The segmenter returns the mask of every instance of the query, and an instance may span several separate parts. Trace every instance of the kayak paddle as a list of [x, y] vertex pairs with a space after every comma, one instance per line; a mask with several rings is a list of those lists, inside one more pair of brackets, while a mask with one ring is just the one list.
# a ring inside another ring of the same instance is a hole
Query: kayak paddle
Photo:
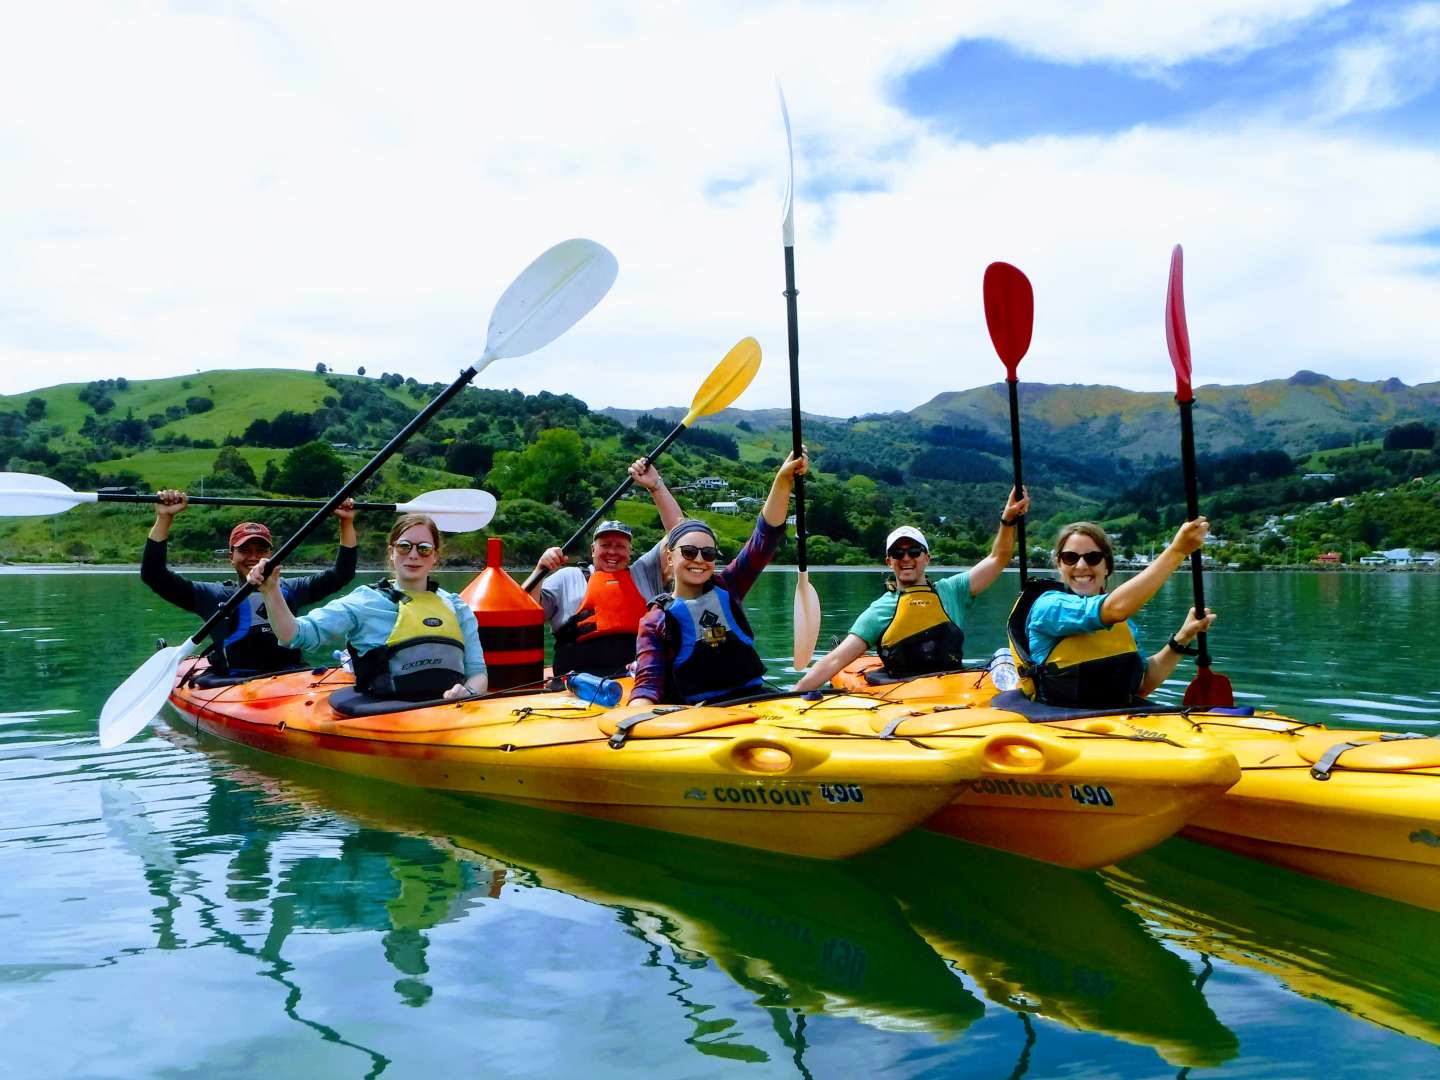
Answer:
[[[759, 344], [752, 336], [740, 340], [716, 366], [696, 393], [690, 410], [680, 422], [644, 459], [652, 462], [672, 444], [678, 436], [699, 417], [716, 413], [731, 404], [748, 387], [759, 367], [761, 356]], [[560, 547], [563, 552], [571, 549], [634, 484], [634, 479], [628, 476]], [[527, 593], [548, 575], [549, 571], [537, 567], [520, 587]]]
[[[1014, 487], [1017, 497], [1023, 495], [1018, 396], [1018, 365], [1027, 352], [1032, 338], [1034, 306], [1032, 286], [1023, 272], [1008, 263], [994, 262], [987, 267], [983, 281], [984, 306], [988, 330], [995, 349], [1007, 371], [1014, 480]], [[1019, 555], [1020, 582], [1023, 588], [1028, 576], [1024, 516], [1016, 520], [1016, 539]]]
[[[793, 147], [790, 124], [783, 90], [777, 82], [787, 141], [787, 182], [782, 230], [785, 268], [791, 410], [793, 453], [798, 460], [802, 451], [802, 423], [799, 392], [799, 362], [797, 296], [794, 267], [793, 182]], [[795, 475], [794, 482], [797, 558], [798, 575], [793, 607], [793, 667], [800, 672], [809, 666], [819, 635], [821, 611], [818, 595], [809, 578], [806, 550], [805, 484], [803, 475]]]
[[[268, 565], [277, 567], [338, 506], [355, 491], [482, 370], [498, 358], [526, 355], [553, 341], [581, 319], [606, 295], [618, 272], [616, 260], [606, 248], [590, 240], [572, 239], [551, 247], [530, 264], [508, 287], [492, 311], [484, 354], [424, 408], [306, 522], [276, 550]], [[156, 651], [109, 696], [99, 718], [100, 746], [107, 748], [123, 744], [145, 727], [168, 698], [181, 660], [193, 652], [211, 629], [221, 623], [256, 587], [246, 581], [185, 643]]]
[[[1187, 521], [1199, 517], [1197, 475], [1192, 412], [1194, 397], [1191, 381], [1192, 365], [1183, 294], [1183, 252], [1178, 243], [1173, 249], [1168, 287], [1165, 319], [1167, 346], [1176, 375], [1176, 395], [1181, 421], [1181, 449], [1187, 505]], [[1213, 670], [1205, 632], [1198, 635], [1197, 673], [1185, 691], [1183, 703], [1188, 706], [1211, 707], [1230, 707], [1234, 705], [1233, 691], [1229, 679]], [[1190, 556], [1194, 596], [1194, 607], [1197, 617], [1204, 618], [1205, 612], [1201, 551], [1197, 550]]]
[[[83, 504], [111, 502], [115, 503], [152, 504], [160, 502], [158, 494], [123, 491], [76, 492], [60, 481], [35, 474], [0, 472], [0, 517], [43, 516], [61, 512]], [[355, 510], [392, 513], [418, 513], [430, 516], [442, 531], [456, 533], [482, 529], [493, 518], [496, 508], [495, 496], [481, 489], [440, 489], [425, 493], [405, 503], [355, 503]], [[253, 497], [193, 496], [188, 500], [191, 505], [263, 507], [293, 509], [315, 509], [325, 505], [322, 501], [277, 499]]]

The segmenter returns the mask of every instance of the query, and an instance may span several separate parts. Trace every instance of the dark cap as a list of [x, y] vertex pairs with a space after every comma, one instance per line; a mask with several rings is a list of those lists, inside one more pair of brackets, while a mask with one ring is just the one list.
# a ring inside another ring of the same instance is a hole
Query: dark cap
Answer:
[[258, 538], [262, 539], [268, 544], [273, 544], [271, 533], [266, 525], [254, 522], [243, 522], [238, 524], [232, 529], [229, 539], [229, 545], [232, 549], [240, 546], [249, 539]]
[[596, 529], [593, 535], [596, 538], [605, 533], [614, 533], [621, 534], [628, 538], [632, 538], [633, 534], [631, 528], [621, 521], [612, 519], [602, 522]]

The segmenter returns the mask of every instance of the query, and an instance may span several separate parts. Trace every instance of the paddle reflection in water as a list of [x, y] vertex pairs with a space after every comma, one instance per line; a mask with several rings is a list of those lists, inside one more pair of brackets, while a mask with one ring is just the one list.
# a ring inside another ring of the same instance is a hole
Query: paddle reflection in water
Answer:
[[1177, 838], [1121, 865], [1101, 871], [1106, 884], [1164, 937], [1229, 964], [1264, 973], [1293, 992], [1374, 1024], [1440, 1046], [1440, 914], [1341, 887]]
[[[1096, 1032], [1150, 1049], [1175, 1066], [1214, 1066], [1235, 1057], [1238, 1040], [1216, 1017], [1196, 984], [1200, 971], [1160, 943], [1095, 873], [1061, 868], [925, 832], [914, 832], [855, 862], [888, 881], [912, 925], [942, 957], [967, 972], [994, 1004], [1025, 1014], [1036, 1014], [1082, 1032]], [[1043, 1028], [1034, 1038], [1042, 1051]], [[924, 866], [923, 875], [907, 871]]]
[[[225, 872], [231, 904], [267, 904], [270, 926], [258, 956], [279, 964], [281, 947], [294, 931], [369, 930], [383, 932], [386, 958], [402, 977], [394, 985], [408, 1005], [429, 1005], [424, 931], [450, 921], [497, 916], [507, 908], [531, 922], [561, 894], [608, 909], [628, 936], [645, 944], [641, 966], [662, 972], [677, 1010], [658, 1031], [684, 1021], [684, 1042], [708, 1057], [747, 1062], [771, 1061], [775, 1044], [757, 1037], [755, 1021], [762, 1016], [804, 1075], [810, 1018], [847, 1019], [881, 1031], [951, 1039], [984, 1014], [984, 1007], [908, 923], [892, 897], [848, 864], [799, 859], [455, 795], [376, 783], [205, 740], [205, 750], [228, 779], [216, 780], [201, 837], [236, 836], [238, 841]], [[147, 861], [147, 878], [159, 883], [156, 934], [175, 939], [161, 910], [179, 906], [172, 883], [191, 856], [182, 848], [157, 856], [153, 845], [128, 845]], [[487, 961], [524, 965], [521, 980], [564, 980], [559, 955], [535, 941], [530, 955], [516, 955], [515, 944], [497, 936]], [[304, 829], [299, 842], [313, 848], [314, 822], [337, 817], [347, 826], [326, 854], [295, 857], [296, 837], [280, 840], [286, 831]], [[762, 1013], [749, 1015], [714, 989], [712, 966], [745, 991]], [[591, 984], [584, 992], [601, 999], [624, 988]], [[274, 868], [276, 842], [289, 847], [283, 871]], [[143, 820], [144, 807], [130, 794], [128, 818]], [[195, 736], [171, 730], [166, 737], [189, 744]]]

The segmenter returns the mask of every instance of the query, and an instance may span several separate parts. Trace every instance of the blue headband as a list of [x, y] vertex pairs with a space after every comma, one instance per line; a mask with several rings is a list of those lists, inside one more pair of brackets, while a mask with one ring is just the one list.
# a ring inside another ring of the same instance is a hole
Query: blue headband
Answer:
[[718, 540], [712, 528], [704, 522], [696, 519], [684, 519], [668, 532], [666, 539], [666, 548], [673, 548], [677, 545], [681, 537], [688, 533], [698, 531], [706, 533], [718, 547]]

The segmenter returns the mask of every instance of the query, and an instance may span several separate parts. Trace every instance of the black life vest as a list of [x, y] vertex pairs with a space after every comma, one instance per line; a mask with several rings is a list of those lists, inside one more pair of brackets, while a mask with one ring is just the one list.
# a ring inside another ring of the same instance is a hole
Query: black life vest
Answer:
[[713, 586], [697, 597], [686, 601], [665, 593], [652, 602], [665, 613], [666, 634], [675, 651], [666, 676], [666, 700], [691, 704], [734, 695], [763, 687], [764, 664], [754, 646], [753, 633], [739, 603], [723, 587]]
[[1033, 700], [1064, 707], [1099, 708], [1128, 705], [1136, 699], [1147, 668], [1127, 621], [1089, 633], [1061, 638], [1041, 666], [1034, 663], [1029, 650], [1028, 616], [1037, 598], [1046, 592], [1066, 589], [1062, 583], [1048, 579], [1031, 579], [1025, 583], [1008, 619], [1007, 628], [1020, 679], [1020, 689]]
[[426, 593], [409, 593], [398, 590], [389, 579], [370, 585], [397, 605], [396, 622], [385, 644], [360, 655], [351, 648], [357, 691], [374, 697], [411, 701], [425, 701], [439, 698], [454, 685], [465, 680], [465, 660], [464, 639], [456, 613], [448, 601], [439, 596], [433, 582]]
[[587, 588], [578, 610], [555, 634], [553, 669], [557, 675], [577, 671], [606, 676], [620, 674], [635, 657], [639, 623], [647, 608], [646, 600], [639, 592], [628, 569], [612, 572], [584, 569], [587, 579]]
[[[262, 596], [258, 591], [249, 593], [232, 613], [228, 621], [230, 630], [206, 651], [212, 670], [236, 675], [268, 673], [297, 668], [304, 664], [302, 651], [281, 646], [268, 619]], [[232, 589], [238, 587], [233, 581], [226, 586]]]
[[927, 583], [902, 589], [897, 598], [896, 611], [881, 637], [877, 651], [888, 676], [907, 677], [961, 669], [965, 633], [949, 617], [935, 588]]

